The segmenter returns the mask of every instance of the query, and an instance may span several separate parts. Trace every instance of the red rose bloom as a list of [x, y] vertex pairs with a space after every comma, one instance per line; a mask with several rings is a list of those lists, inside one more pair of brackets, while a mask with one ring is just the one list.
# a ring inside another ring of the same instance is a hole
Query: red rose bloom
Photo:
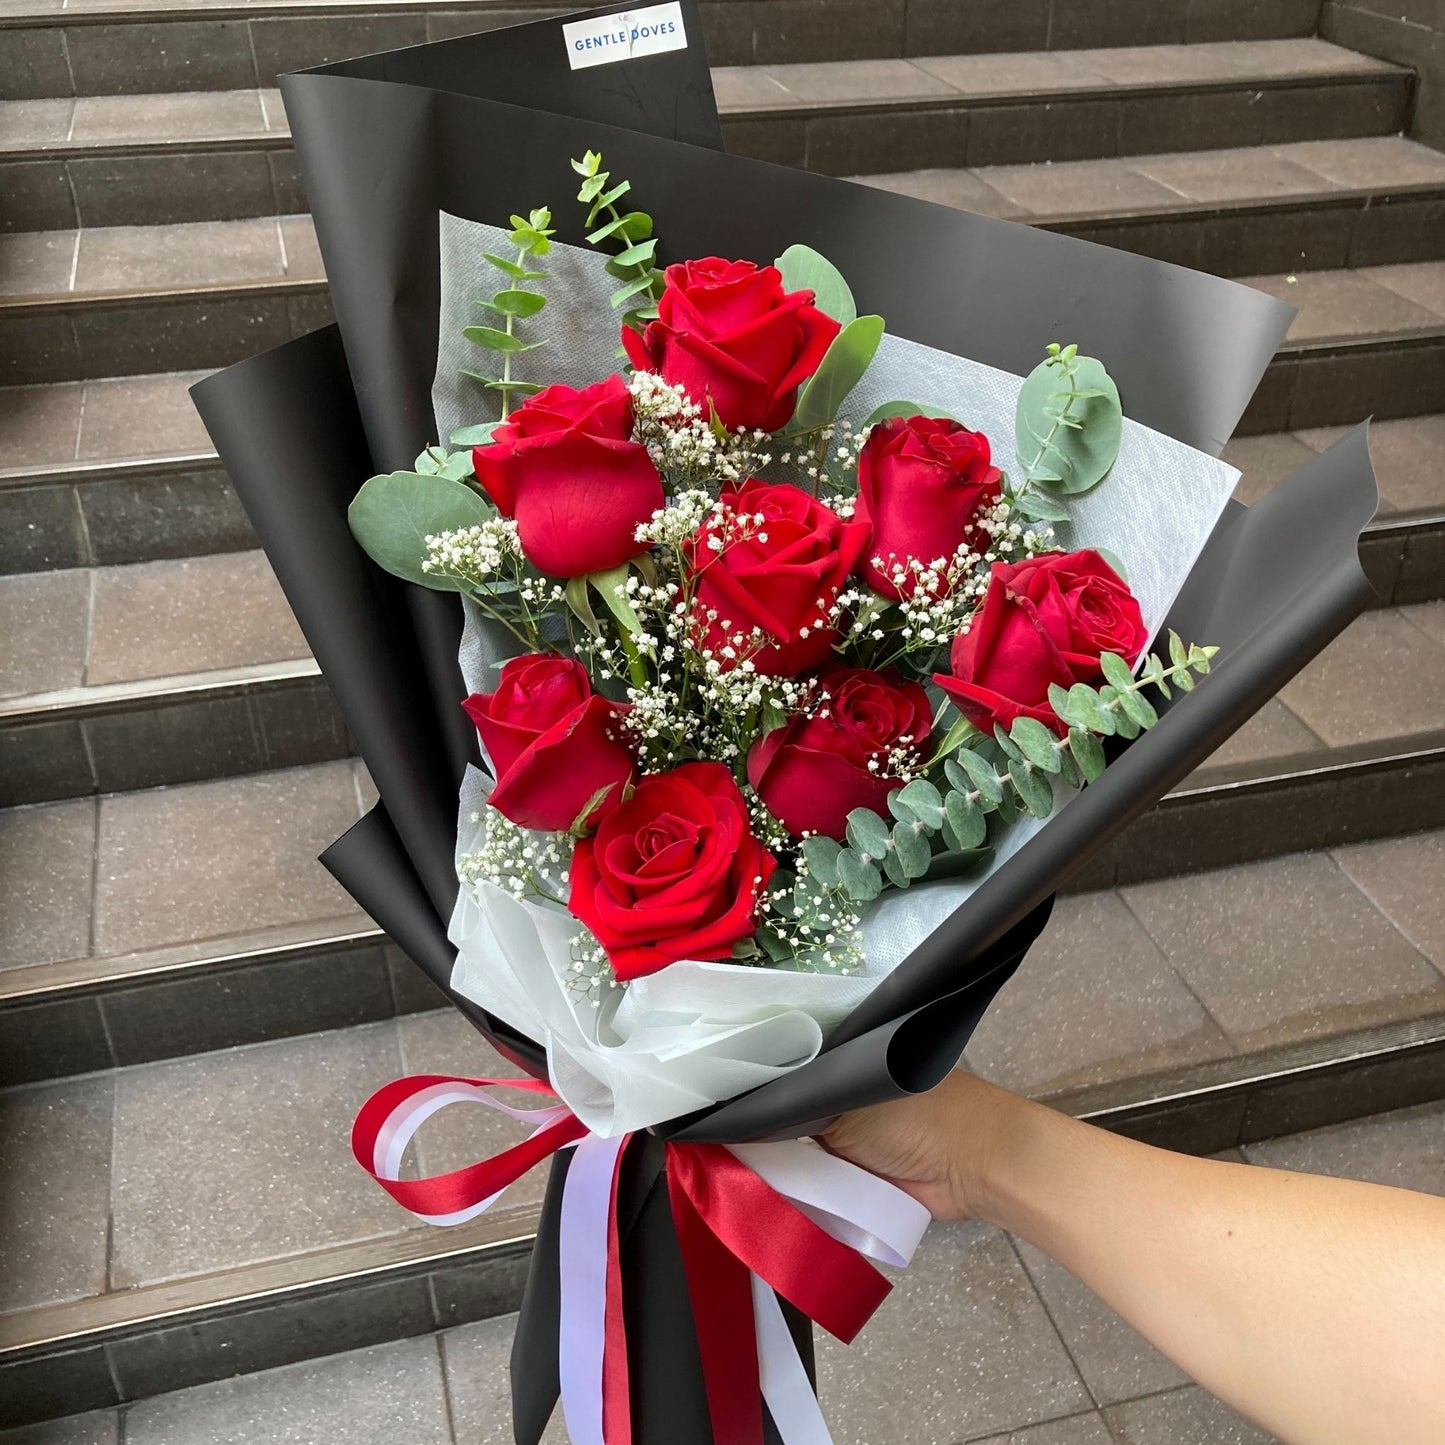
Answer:
[[1044, 554], [1016, 564], [994, 564], [984, 604], [968, 631], [954, 640], [950, 660], [953, 675], [935, 674], [935, 679], [967, 718], [988, 733], [998, 724], [1007, 729], [1020, 716], [1033, 717], [1063, 734], [1068, 730], [1048, 704], [1048, 687], [1097, 682], [1102, 676], [1100, 654], [1114, 651], [1132, 666], [1148, 638], [1137, 602], [1124, 581], [1095, 550], [1083, 552]]
[[606, 815], [594, 836], [578, 841], [571, 865], [570, 911], [592, 931], [607, 953], [617, 979], [624, 981], [651, 974], [681, 959], [709, 960], [729, 958], [734, 943], [752, 936], [759, 900], [776, 866], [774, 858], [752, 834], [745, 800], [729, 769], [720, 763], [698, 762], [683, 765], [669, 774], [643, 776], [631, 797]]
[[637, 765], [619, 722], [627, 708], [593, 693], [586, 671], [578, 661], [553, 654], [530, 654], [511, 659], [502, 666], [496, 692], [471, 695], [462, 705], [473, 720], [496, 770], [496, 784], [488, 801], [519, 826], [545, 831], [568, 830], [594, 795], [606, 786], [614, 789], [602, 806], [615, 805]]
[[903, 782], [885, 771], [889, 754], [900, 747], [922, 752], [931, 734], [931, 707], [923, 687], [890, 669], [881, 672], [838, 666], [821, 674], [821, 697], [811, 716], [798, 716], [764, 736], [751, 749], [748, 760], [748, 780], [770, 811], [793, 836], [816, 832], [842, 841], [848, 813], [859, 806], [886, 816], [888, 792]]
[[975, 522], [979, 512], [999, 500], [1001, 471], [992, 465], [989, 438], [950, 419], [915, 416], [888, 419], [873, 428], [859, 457], [858, 518], [872, 523], [871, 553], [862, 575], [878, 593], [895, 601], [914, 594], [919, 579], [911, 571], [901, 585], [894, 580], [894, 570], [915, 560], [924, 564], [954, 555], [963, 544], [975, 545]]
[[813, 291], [786, 292], [777, 267], [711, 257], [668, 266], [657, 319], [640, 332], [624, 326], [622, 343], [634, 367], [659, 374], [669, 383], [682, 386], [694, 401], [705, 407], [709, 398], [723, 424], [731, 430], [758, 428], [771, 432], [783, 427], [793, 415], [798, 387], [814, 373], [841, 326], [814, 305]]
[[[839, 591], [866, 548], [869, 530], [865, 523], [847, 521], [799, 488], [786, 484], [768, 484], [753, 479], [723, 491], [724, 518], [707, 524], [682, 546], [684, 563], [696, 579], [693, 606], [702, 631], [702, 644], [718, 655], [725, 667], [749, 657], [762, 674], [790, 676], [823, 664], [838, 636], [823, 625]], [[756, 628], [770, 640], [759, 648], [747, 638]], [[727, 646], [738, 651], [735, 660], [721, 656]]]
[[631, 398], [620, 375], [579, 390], [558, 384], [535, 394], [494, 431], [491, 442], [472, 451], [477, 479], [505, 517], [516, 519], [523, 553], [542, 573], [567, 578], [618, 567], [645, 549], [635, 538], [636, 528], [664, 505], [662, 482], [644, 446], [632, 440], [633, 415]]

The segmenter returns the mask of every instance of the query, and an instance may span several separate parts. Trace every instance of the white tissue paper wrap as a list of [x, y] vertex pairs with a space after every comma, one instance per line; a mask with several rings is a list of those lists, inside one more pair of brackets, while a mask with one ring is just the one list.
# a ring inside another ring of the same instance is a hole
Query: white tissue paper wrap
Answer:
[[[600, 1006], [567, 982], [578, 924], [563, 907], [539, 899], [517, 900], [491, 884], [462, 885], [448, 935], [458, 951], [451, 982], [456, 991], [545, 1045], [553, 1087], [592, 1132], [604, 1137], [635, 1131], [739, 1095], [815, 1058], [827, 1033], [998, 867], [1049, 822], [1024, 817], [1006, 833], [990, 864], [971, 876], [887, 891], [863, 919], [864, 969], [854, 976], [817, 975], [726, 963], [685, 961], [608, 992]], [[1069, 503], [1072, 522], [1058, 529], [1067, 548], [1101, 547], [1122, 561], [1152, 639], [1202, 549], [1239, 478], [1234, 468], [1126, 419], [1118, 459], [1103, 484]], [[1010, 470], [1015, 409], [1022, 378], [887, 334], [871, 367], [843, 407], [843, 416], [860, 422], [881, 402], [903, 399], [949, 412], [990, 437], [996, 463]], [[619, 319], [606, 298], [614, 284], [593, 252], [558, 244], [542, 262], [548, 306], [527, 324], [548, 344], [521, 357], [520, 378], [582, 387], [615, 372]], [[473, 301], [499, 289], [502, 277], [482, 259], [483, 253], [511, 254], [504, 230], [441, 215], [441, 326], [433, 402], [441, 441], [462, 426], [497, 418], [497, 405], [458, 369], [477, 365], [477, 349], [459, 335], [476, 314]], [[465, 603], [467, 619], [459, 659], [468, 692], [494, 691], [497, 665], [508, 655], [474, 604]], [[488, 778], [472, 768], [461, 791], [457, 857], [476, 851], [484, 834]], [[1058, 785], [1055, 808], [1066, 806], [1073, 793]]]

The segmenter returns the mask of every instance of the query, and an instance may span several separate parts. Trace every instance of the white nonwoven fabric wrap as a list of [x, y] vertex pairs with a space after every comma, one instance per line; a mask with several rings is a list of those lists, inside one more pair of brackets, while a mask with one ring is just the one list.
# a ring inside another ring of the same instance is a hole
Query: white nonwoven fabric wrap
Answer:
[[[1023, 817], [1005, 836], [988, 866], [973, 875], [886, 892], [863, 920], [864, 969], [856, 977], [827, 976], [713, 962], [681, 962], [610, 993], [598, 1008], [567, 981], [578, 925], [563, 908], [540, 900], [518, 901], [490, 884], [463, 885], [448, 935], [458, 951], [451, 984], [458, 992], [545, 1044], [553, 1086], [593, 1133], [606, 1137], [637, 1130], [743, 1093], [815, 1058], [827, 1033], [993, 872], [1049, 823]], [[1151, 638], [1158, 630], [1235, 487], [1237, 470], [1125, 418], [1119, 456], [1107, 479], [1084, 497], [1069, 499], [1071, 521], [1059, 539], [1068, 548], [1103, 547], [1122, 562]], [[859, 422], [883, 401], [903, 399], [949, 412], [991, 438], [996, 463], [1008, 470], [1013, 460], [1015, 407], [1023, 378], [886, 334], [871, 368], [843, 406], [843, 416]], [[617, 370], [618, 315], [606, 300], [614, 285], [597, 254], [559, 244], [537, 267], [548, 271], [546, 309], [523, 325], [546, 345], [517, 357], [520, 379], [585, 387]], [[441, 440], [460, 427], [498, 417], [498, 403], [459, 370], [478, 367], [480, 351], [460, 333], [478, 315], [473, 302], [501, 288], [503, 277], [482, 258], [485, 252], [511, 257], [505, 230], [441, 214], [441, 322], [433, 401]], [[467, 604], [460, 664], [469, 692], [491, 691], [508, 649], [474, 606]], [[472, 769], [462, 787], [457, 856], [476, 851], [485, 827], [486, 776]], [[1059, 784], [1055, 815], [1074, 796]]]

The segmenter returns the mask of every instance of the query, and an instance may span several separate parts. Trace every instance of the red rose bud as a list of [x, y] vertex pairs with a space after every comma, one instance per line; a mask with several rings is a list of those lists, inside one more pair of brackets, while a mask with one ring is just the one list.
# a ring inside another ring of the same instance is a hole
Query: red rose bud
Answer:
[[[914, 594], [921, 579], [908, 565], [950, 558], [965, 544], [982, 552], [975, 524], [980, 512], [995, 505], [1000, 497], [1001, 470], [992, 465], [989, 438], [949, 419], [914, 416], [888, 419], [873, 428], [859, 456], [857, 517], [872, 524], [873, 538], [863, 575], [876, 592], [895, 601]], [[900, 567], [906, 572], [901, 584], [895, 574]]]
[[756, 428], [772, 433], [786, 424], [794, 413], [797, 389], [816, 371], [841, 326], [814, 305], [813, 291], [786, 292], [777, 267], [711, 257], [668, 266], [657, 319], [640, 332], [624, 326], [623, 345], [634, 367], [659, 374], [669, 383], [682, 386], [696, 403], [706, 408], [709, 398], [723, 424], [732, 431]]
[[760, 899], [776, 866], [774, 858], [752, 834], [745, 800], [729, 769], [720, 763], [696, 762], [683, 765], [669, 774], [643, 776], [631, 797], [604, 816], [595, 836], [578, 841], [571, 864], [569, 910], [591, 930], [607, 953], [617, 979], [625, 981], [657, 972], [675, 961], [728, 959], [736, 942], [753, 936]]
[[1007, 729], [1020, 715], [1035, 718], [1063, 735], [1067, 730], [1047, 702], [1050, 683], [1067, 688], [1078, 682], [1094, 684], [1103, 676], [1099, 660], [1104, 651], [1117, 653], [1133, 666], [1148, 637], [1137, 602], [1119, 574], [1094, 550], [1047, 554], [1012, 564], [994, 564], [983, 605], [968, 630], [953, 641], [950, 661], [952, 675], [937, 673], [934, 679], [973, 724], [991, 734], [996, 723]]
[[637, 765], [620, 723], [627, 707], [593, 694], [585, 668], [576, 660], [552, 654], [530, 654], [511, 659], [502, 666], [496, 692], [469, 696], [462, 705], [474, 722], [495, 768], [496, 784], [488, 801], [516, 825], [543, 831], [566, 831], [603, 788], [613, 789], [589, 821], [594, 822], [608, 807], [618, 802]]
[[838, 666], [825, 671], [820, 678], [820, 696], [810, 716], [798, 716], [764, 736], [751, 749], [748, 760], [748, 779], [772, 815], [794, 836], [815, 833], [843, 840], [848, 812], [861, 807], [886, 816], [888, 791], [902, 785], [902, 779], [890, 774], [890, 763], [901, 750], [923, 755], [930, 739], [932, 712], [924, 687], [902, 677], [893, 669], [878, 671]]
[[662, 481], [644, 446], [632, 440], [633, 415], [631, 397], [621, 377], [616, 375], [580, 390], [558, 384], [533, 395], [494, 432], [490, 443], [473, 449], [473, 461], [478, 481], [505, 517], [516, 519], [523, 553], [542, 573], [567, 579], [619, 566], [646, 549], [636, 539], [636, 529], [664, 505]]
[[[684, 563], [695, 578], [694, 611], [701, 642], [729, 670], [747, 658], [764, 675], [791, 676], [823, 664], [838, 638], [825, 624], [839, 592], [866, 549], [870, 529], [863, 522], [842, 520], [837, 513], [792, 484], [767, 484], [753, 479], [722, 492], [723, 518], [710, 521], [682, 546]], [[764, 636], [760, 647], [753, 634], [756, 630]]]

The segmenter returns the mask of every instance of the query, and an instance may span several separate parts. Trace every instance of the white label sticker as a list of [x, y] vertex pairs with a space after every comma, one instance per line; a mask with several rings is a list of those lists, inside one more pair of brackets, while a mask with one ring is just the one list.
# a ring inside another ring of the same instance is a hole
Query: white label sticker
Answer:
[[687, 48], [687, 41], [680, 6], [677, 0], [671, 2], [565, 24], [563, 30], [570, 65], [573, 70]]

